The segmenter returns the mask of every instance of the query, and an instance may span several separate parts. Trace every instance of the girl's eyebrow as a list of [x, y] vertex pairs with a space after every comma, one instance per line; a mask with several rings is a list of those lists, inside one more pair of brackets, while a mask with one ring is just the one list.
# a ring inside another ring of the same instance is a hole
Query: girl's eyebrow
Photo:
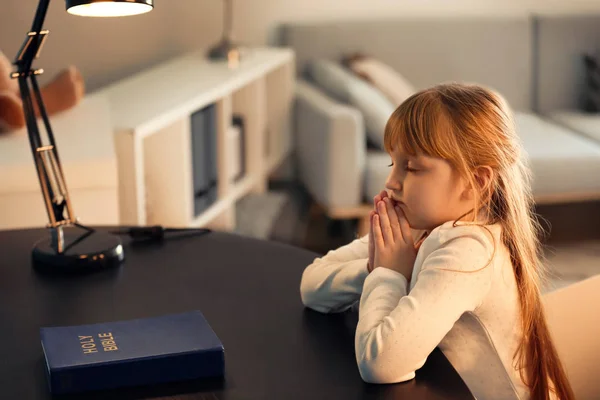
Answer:
[[397, 148], [392, 148], [390, 152], [389, 150], [388, 153], [391, 157], [392, 156], [395, 154], [404, 158], [408, 155], [401, 150]]
[[415, 156], [408, 154], [397, 151], [393, 152], [389, 152], [388, 155], [392, 158], [397, 158], [406, 161], [418, 161], [420, 156], [416, 155]]

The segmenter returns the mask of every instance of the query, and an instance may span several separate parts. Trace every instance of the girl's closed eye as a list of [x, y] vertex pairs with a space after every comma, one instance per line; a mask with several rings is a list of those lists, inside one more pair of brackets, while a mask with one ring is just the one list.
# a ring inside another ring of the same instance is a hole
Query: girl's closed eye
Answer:
[[[405, 171], [410, 172], [418, 172], [418, 169], [413, 167], [407, 163], [404, 168]], [[387, 166], [390, 167], [394, 166], [394, 162], [393, 161]]]

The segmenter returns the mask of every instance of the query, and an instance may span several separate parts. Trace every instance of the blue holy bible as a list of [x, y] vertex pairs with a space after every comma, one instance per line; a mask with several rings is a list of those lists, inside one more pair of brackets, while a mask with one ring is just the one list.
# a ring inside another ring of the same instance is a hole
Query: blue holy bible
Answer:
[[193, 311], [150, 318], [86, 325], [59, 327], [45, 327], [40, 329], [41, 341], [46, 363], [50, 391], [54, 394], [61, 394], [94, 390], [112, 389], [120, 387], [145, 385], [202, 378], [216, 378], [224, 376], [224, 350], [223, 345], [200, 311]]

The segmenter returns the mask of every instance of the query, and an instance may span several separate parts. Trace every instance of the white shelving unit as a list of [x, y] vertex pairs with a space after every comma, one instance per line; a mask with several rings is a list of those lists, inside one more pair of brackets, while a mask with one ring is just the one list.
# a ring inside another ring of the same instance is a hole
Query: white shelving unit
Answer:
[[[235, 202], [248, 193], [266, 191], [268, 176], [277, 168], [291, 150], [291, 112], [295, 74], [294, 54], [292, 50], [281, 48], [250, 49], [237, 67], [231, 68], [224, 62], [213, 62], [206, 59], [204, 53], [192, 53], [140, 73], [112, 85], [106, 89], [110, 100], [119, 175], [119, 207], [121, 224], [128, 225], [204, 226], [216, 229], [231, 230], [235, 222]], [[200, 215], [194, 216], [191, 138], [191, 114], [211, 104], [217, 104], [217, 200]], [[235, 153], [227, 144], [227, 133], [235, 113], [244, 117], [245, 151], [245, 176], [235, 183], [228, 179], [230, 162]]]

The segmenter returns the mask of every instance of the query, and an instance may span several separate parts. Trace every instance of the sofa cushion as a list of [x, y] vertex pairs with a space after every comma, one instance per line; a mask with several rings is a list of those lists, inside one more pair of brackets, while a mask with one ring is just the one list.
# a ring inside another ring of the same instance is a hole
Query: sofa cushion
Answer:
[[389, 117], [395, 109], [394, 105], [375, 87], [364, 81], [342, 65], [326, 60], [315, 60], [309, 64], [308, 73], [312, 81], [329, 95], [358, 109], [363, 116], [367, 135], [370, 141], [380, 149], [383, 149], [383, 141], [385, 126]]
[[400, 73], [388, 65], [376, 58], [359, 54], [355, 54], [347, 58], [346, 63], [353, 72], [371, 84], [384, 94], [394, 105], [398, 106], [416, 91], [412, 84], [405, 79]]
[[533, 190], [535, 197], [573, 193], [600, 192], [600, 180], [596, 179], [600, 171], [600, 145], [592, 140], [579, 134], [534, 114], [515, 112], [515, 118], [516, 128], [525, 148], [533, 175]]
[[322, 59], [318, 59], [311, 62], [307, 65], [307, 72], [308, 78], [330, 96], [337, 100], [345, 103], [349, 103], [349, 87], [357, 82], [360, 82], [360, 79], [352, 74], [352, 73], [342, 66], [330, 61]]
[[599, 143], [600, 143], [600, 113], [590, 113], [574, 110], [559, 110], [548, 113], [548, 117], [560, 125], [589, 137]]

